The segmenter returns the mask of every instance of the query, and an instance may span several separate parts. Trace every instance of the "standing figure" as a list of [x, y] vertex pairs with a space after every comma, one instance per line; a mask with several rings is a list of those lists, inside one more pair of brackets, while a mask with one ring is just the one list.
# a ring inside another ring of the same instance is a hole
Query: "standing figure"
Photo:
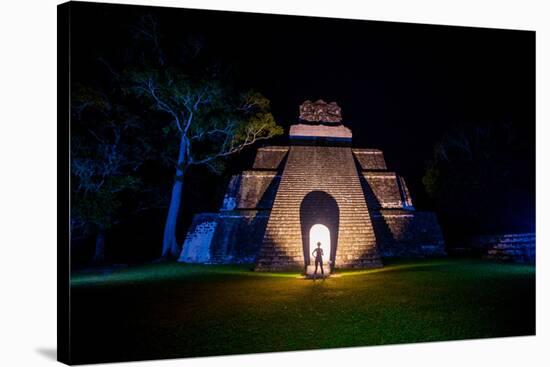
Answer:
[[312, 255], [315, 259], [315, 264], [314, 279], [316, 278], [317, 270], [319, 265], [320, 265], [321, 273], [324, 279], [323, 260], [323, 251], [321, 247], [321, 242], [317, 242], [317, 247], [312, 253]]

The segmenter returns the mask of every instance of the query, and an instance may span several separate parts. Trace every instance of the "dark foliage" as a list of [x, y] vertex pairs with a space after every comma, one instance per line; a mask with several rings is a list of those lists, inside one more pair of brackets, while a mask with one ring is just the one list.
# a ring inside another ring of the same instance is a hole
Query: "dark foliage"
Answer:
[[433, 157], [428, 163], [423, 180], [427, 193], [434, 202], [436, 208], [447, 230], [448, 241], [452, 242], [473, 234], [486, 233], [497, 233], [534, 230], [534, 187], [531, 178], [534, 174], [534, 159], [531, 155], [532, 147], [525, 146], [526, 140], [518, 130], [518, 126], [511, 123], [489, 124], [478, 124], [456, 127], [448, 133], [435, 145]]

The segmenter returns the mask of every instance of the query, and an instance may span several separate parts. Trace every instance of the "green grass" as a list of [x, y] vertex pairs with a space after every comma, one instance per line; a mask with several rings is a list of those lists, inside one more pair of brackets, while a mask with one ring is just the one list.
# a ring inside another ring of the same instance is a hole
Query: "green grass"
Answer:
[[395, 261], [375, 270], [340, 272], [338, 277], [316, 282], [300, 278], [297, 273], [258, 273], [250, 271], [250, 266], [205, 266], [168, 263], [126, 268], [106, 274], [74, 274], [72, 280], [72, 319], [74, 358], [76, 362], [164, 358], [387, 344], [535, 334], [535, 266], [492, 263], [484, 261], [443, 259], [439, 260]]

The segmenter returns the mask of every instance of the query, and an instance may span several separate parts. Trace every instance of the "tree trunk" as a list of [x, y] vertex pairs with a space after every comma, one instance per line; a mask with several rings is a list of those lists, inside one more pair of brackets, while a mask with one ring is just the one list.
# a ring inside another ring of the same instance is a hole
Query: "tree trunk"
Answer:
[[100, 228], [96, 236], [95, 246], [95, 250], [93, 259], [93, 263], [96, 264], [100, 264], [104, 262], [105, 260], [105, 232], [103, 228]]
[[177, 223], [182, 199], [183, 187], [183, 183], [185, 171], [186, 155], [187, 141], [185, 136], [182, 136], [179, 149], [178, 164], [176, 170], [176, 177], [172, 189], [171, 198], [165, 225], [162, 252], [162, 258], [175, 257], [179, 256], [180, 247], [177, 242], [176, 233]]

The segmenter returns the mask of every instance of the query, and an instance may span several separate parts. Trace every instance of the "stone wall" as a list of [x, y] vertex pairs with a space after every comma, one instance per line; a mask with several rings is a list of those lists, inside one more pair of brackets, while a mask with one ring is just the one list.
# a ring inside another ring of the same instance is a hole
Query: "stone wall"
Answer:
[[266, 226], [269, 215], [269, 211], [259, 210], [240, 210], [236, 211], [229, 211], [220, 213], [216, 230], [211, 247], [211, 263], [254, 263], [257, 258], [265, 231]]
[[222, 204], [221, 211], [240, 209], [271, 209], [280, 180], [280, 175], [275, 171], [245, 171], [239, 175], [234, 175], [231, 179]]
[[347, 140], [351, 140], [352, 136], [351, 130], [343, 125], [331, 126], [333, 125], [321, 125], [299, 124], [295, 124], [290, 127], [289, 137], [292, 139], [301, 138], [333, 138]]
[[403, 204], [402, 197], [398, 183], [398, 176], [393, 172], [362, 172], [363, 177], [362, 184], [369, 209], [392, 208], [402, 208]]
[[354, 148], [352, 150], [355, 157], [360, 165], [362, 170], [385, 170], [387, 169], [384, 157], [383, 152], [377, 149], [360, 149]]
[[281, 146], [270, 146], [266, 147], [258, 148], [253, 166], [254, 169], [262, 170], [264, 169], [271, 170], [277, 170], [280, 166], [288, 152], [289, 147]]
[[403, 177], [399, 175], [398, 180], [400, 190], [402, 197], [403, 208], [411, 210], [414, 210], [414, 208], [409, 190]]
[[523, 263], [535, 263], [536, 255], [536, 233], [523, 233], [521, 234], [512, 234], [494, 235], [478, 236], [473, 238], [470, 246], [485, 258], [501, 261], [505, 261]]
[[189, 229], [179, 260], [180, 262], [193, 263], [219, 264], [224, 263], [254, 263], [259, 252], [270, 211], [254, 210], [239, 210], [237, 211], [227, 211], [220, 213], [203, 213], [195, 215], [192, 224]]
[[444, 240], [435, 214], [430, 212], [420, 212], [405, 210], [382, 210], [373, 212], [372, 218], [380, 254], [384, 257], [414, 257], [441, 256], [445, 255]]
[[218, 219], [219, 215], [216, 213], [201, 213], [194, 216], [192, 223], [188, 230], [186, 238], [178, 261], [192, 263], [211, 263], [211, 248], [212, 242], [218, 223]]

